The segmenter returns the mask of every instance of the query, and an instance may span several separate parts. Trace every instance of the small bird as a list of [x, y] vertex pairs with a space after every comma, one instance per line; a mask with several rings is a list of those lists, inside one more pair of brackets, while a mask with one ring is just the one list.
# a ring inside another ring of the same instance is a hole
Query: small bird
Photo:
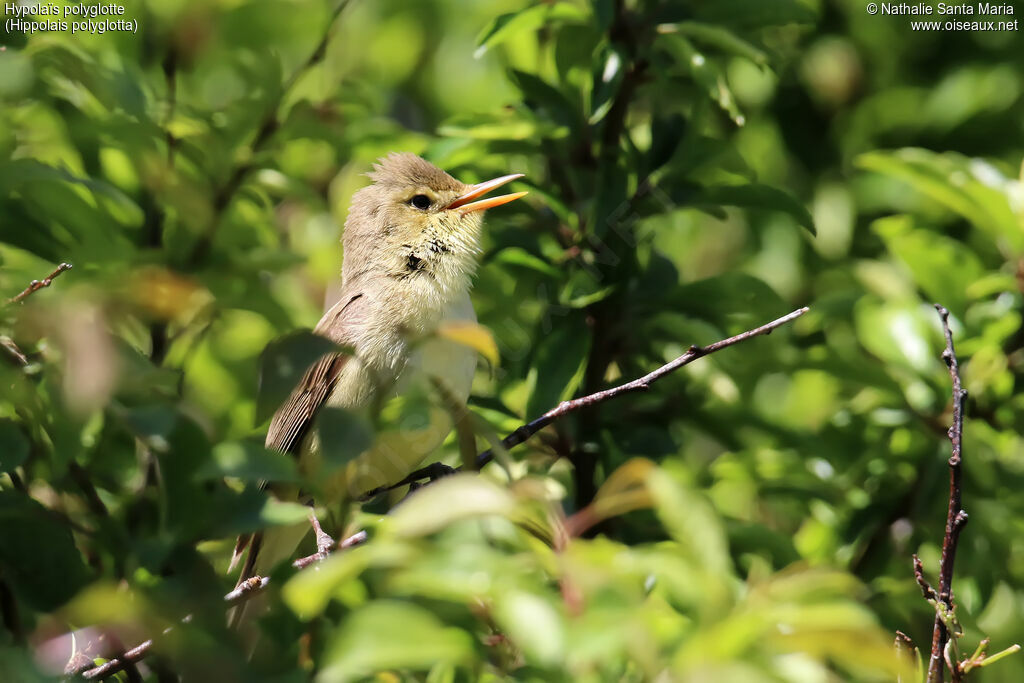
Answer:
[[[430, 377], [442, 382], [450, 396], [464, 404], [469, 395], [477, 360], [474, 349], [432, 334], [444, 323], [477, 319], [468, 293], [480, 253], [479, 238], [484, 210], [513, 201], [528, 193], [521, 192], [481, 199], [485, 194], [522, 176], [515, 173], [468, 186], [420, 157], [407, 153], [393, 153], [379, 161], [368, 175], [373, 183], [354, 194], [344, 228], [341, 296], [316, 325], [314, 332], [353, 352], [327, 354], [310, 367], [297, 387], [273, 417], [266, 440], [267, 448], [299, 457], [300, 468], [314, 478], [320, 465], [320, 447], [314, 426], [320, 407], [331, 406], [366, 412], [391, 398], [415, 391], [430, 392]], [[378, 434], [373, 445], [318, 488], [324, 503], [353, 498], [372, 489], [402, 480], [441, 444], [453, 426], [450, 413], [434, 404], [427, 421]], [[309, 529], [309, 525], [275, 527], [238, 540], [232, 568], [248, 545], [249, 551], [239, 582], [268, 574], [275, 565], [291, 556]]]

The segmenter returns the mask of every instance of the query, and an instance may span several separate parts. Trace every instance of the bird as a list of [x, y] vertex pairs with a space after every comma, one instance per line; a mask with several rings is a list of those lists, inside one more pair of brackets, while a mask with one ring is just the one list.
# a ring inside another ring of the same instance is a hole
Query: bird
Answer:
[[[341, 294], [313, 330], [345, 350], [330, 352], [316, 361], [272, 417], [265, 443], [268, 449], [298, 457], [300, 471], [316, 482], [320, 505], [355, 499], [364, 492], [402, 480], [442, 443], [453, 427], [449, 411], [439, 404], [429, 405], [429, 419], [378, 433], [373, 445], [325, 480], [319, 478], [323, 462], [315, 424], [321, 408], [328, 406], [367, 413], [395, 398], [429, 390], [431, 380], [442, 383], [447, 399], [466, 404], [476, 366], [476, 352], [470, 347], [434, 334], [443, 324], [476, 322], [469, 292], [481, 251], [480, 237], [484, 211], [527, 195], [526, 191], [484, 198], [488, 193], [524, 175], [516, 173], [473, 184], [465, 184], [424, 159], [411, 153], [392, 153], [380, 159], [367, 174], [371, 183], [354, 193], [344, 227]], [[276, 565], [292, 556], [311, 526], [304, 523], [274, 527], [238, 538], [231, 563], [232, 569], [248, 551], [237, 585], [257, 576], [266, 577]], [[279, 497], [300, 495], [293, 487], [271, 489]], [[244, 610], [237, 607], [231, 623], [239, 622]], [[310, 518], [320, 541], [321, 532], [314, 516]]]

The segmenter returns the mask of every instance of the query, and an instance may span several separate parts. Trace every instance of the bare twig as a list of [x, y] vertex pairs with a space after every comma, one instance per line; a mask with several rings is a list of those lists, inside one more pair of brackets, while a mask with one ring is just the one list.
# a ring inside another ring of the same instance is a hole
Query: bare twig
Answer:
[[99, 666], [87, 670], [81, 673], [82, 677], [88, 680], [102, 680], [122, 671], [145, 658], [153, 646], [154, 641], [150, 639]]
[[24, 290], [7, 302], [9, 304], [19, 303], [23, 301], [38, 290], [49, 286], [55, 278], [68, 270], [72, 269], [72, 265], [68, 263], [60, 263], [47, 277], [42, 280], [32, 280]]
[[[70, 675], [78, 674], [88, 680], [103, 680], [120, 672], [145, 658], [154, 646], [154, 639], [148, 639], [131, 649], [99, 666], [93, 666], [91, 661], [85, 661], [83, 665], [71, 668], [66, 672]], [[367, 535], [365, 531], [361, 531], [327, 547], [323, 547], [313, 554], [296, 560], [291, 564], [298, 570], [302, 570], [324, 559], [335, 551], [353, 547], [366, 541]], [[225, 603], [229, 606], [241, 604], [266, 590], [270, 586], [270, 577], [252, 576], [224, 596]], [[171, 631], [172, 627], [163, 630], [164, 636]]]
[[928, 601], [936, 600], [937, 596], [935, 591], [925, 578], [923, 572], [923, 565], [918, 555], [915, 553], [913, 556], [914, 577], [922, 591], [923, 597]]
[[[520, 427], [503, 439], [501, 443], [506, 450], [521, 444], [542, 429], [561, 417], [576, 411], [628, 393], [647, 390], [655, 381], [698, 359], [757, 336], [766, 335], [778, 328], [789, 323], [807, 313], [810, 308], [804, 307], [763, 325], [703, 347], [693, 345], [682, 355], [644, 376], [630, 382], [602, 391], [561, 403], [538, 418]], [[438, 463], [434, 463], [413, 473], [395, 484], [379, 487], [364, 494], [362, 500], [372, 498], [380, 494], [432, 476]], [[475, 465], [478, 470], [494, 459], [494, 449], [488, 449], [477, 456]]]
[[[953, 611], [952, 586], [955, 558], [960, 534], [968, 519], [967, 513], [961, 509], [962, 501], [962, 441], [964, 409], [968, 394], [962, 387], [958, 361], [955, 352], [952, 334], [948, 321], [949, 313], [941, 304], [934, 304], [942, 323], [946, 344], [942, 357], [950, 371], [952, 386], [953, 418], [948, 433], [951, 444], [951, 455], [948, 462], [950, 469], [950, 491], [946, 525], [940, 565], [937, 612], [934, 622], [932, 643], [927, 676], [928, 683], [941, 683], [944, 679], [944, 655], [950, 635], [941, 611]], [[958, 681], [962, 678], [958, 665], [950, 666], [953, 681]]]

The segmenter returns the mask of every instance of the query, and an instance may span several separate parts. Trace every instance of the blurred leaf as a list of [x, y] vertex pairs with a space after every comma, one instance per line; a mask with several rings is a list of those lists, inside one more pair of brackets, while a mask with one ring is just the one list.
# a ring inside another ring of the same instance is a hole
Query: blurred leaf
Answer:
[[374, 441], [374, 431], [368, 419], [354, 412], [341, 408], [327, 405], [319, 409], [316, 419], [316, 426], [320, 447], [320, 456], [328, 469], [318, 474], [318, 477], [326, 476], [329, 472], [335, 472], [370, 448]]
[[300, 330], [281, 337], [269, 343], [260, 358], [259, 389], [256, 418], [257, 423], [261, 423], [270, 417], [290, 395], [307, 371], [315, 362], [328, 353], [343, 351], [331, 341], [308, 330]]
[[694, 13], [700, 20], [710, 23], [723, 24], [747, 28], [756, 28], [794, 23], [813, 23], [816, 19], [816, 14], [804, 3], [797, 0], [700, 0], [695, 3]]
[[948, 208], [1000, 240], [1007, 240], [1018, 251], [1024, 249], [1024, 232], [1020, 227], [1019, 209], [1015, 212], [1010, 203], [1010, 195], [1021, 192], [1018, 180], [1005, 178], [996, 169], [980, 159], [968, 159], [956, 154], [938, 154], [922, 149], [907, 148], [893, 152], [872, 152], [857, 157], [857, 164], [862, 168], [903, 180], [917, 191]]
[[532, 141], [543, 138], [557, 139], [566, 137], [569, 129], [565, 126], [550, 122], [539, 120], [531, 116], [517, 115], [514, 111], [502, 110], [494, 114], [465, 114], [456, 116], [445, 121], [437, 130], [440, 135], [451, 137], [465, 137], [476, 140], [497, 141], [501, 140], [516, 141]]
[[962, 243], [931, 231], [912, 228], [912, 222], [904, 217], [889, 217], [875, 222], [872, 227], [883, 239], [891, 252], [910, 269], [916, 282], [931, 301], [941, 303], [952, 311], [964, 311], [968, 288], [981, 276], [984, 270], [977, 256]]
[[814, 236], [816, 231], [811, 215], [805, 206], [788, 193], [770, 186], [753, 183], [745, 185], [723, 185], [704, 187], [688, 203], [695, 205], [712, 204], [734, 206], [751, 209], [764, 209], [778, 211], [788, 214]]
[[560, 278], [562, 274], [558, 269], [551, 265], [546, 261], [528, 252], [524, 249], [519, 247], [508, 247], [499, 251], [490, 261], [491, 263], [520, 266], [543, 274], [555, 278]]
[[634, 458], [615, 469], [600, 487], [592, 505], [594, 513], [599, 519], [605, 519], [621, 515], [634, 510], [651, 506], [651, 495], [647, 488], [647, 480], [655, 466], [651, 461], [643, 458]]
[[476, 351], [486, 358], [492, 366], [497, 367], [500, 362], [498, 349], [490, 330], [480, 324], [469, 321], [450, 321], [440, 325], [436, 331], [437, 336], [453, 341]]
[[488, 50], [522, 33], [535, 30], [543, 26], [557, 23], [576, 22], [582, 23], [587, 20], [587, 12], [574, 5], [566, 2], [542, 3], [514, 12], [500, 15], [484, 28], [479, 35], [476, 42], [477, 46], [475, 57], [479, 58]]
[[28, 456], [30, 444], [16, 422], [8, 419], [0, 419], [0, 472], [10, 472], [23, 463]]
[[264, 448], [262, 444], [252, 440], [244, 440], [235, 442], [222, 442], [214, 447], [212, 453], [213, 458], [200, 466], [196, 473], [197, 480], [207, 480], [225, 477], [232, 477], [248, 483], [271, 482], [296, 482], [300, 480], [294, 458]]
[[0, 545], [0, 573], [11, 585], [17, 596], [36, 609], [50, 611], [62, 605], [89, 581], [89, 573], [75, 545], [69, 527], [59, 518], [34, 500], [19, 492], [0, 489], [0, 526], [3, 530], [3, 541]]
[[532, 418], [556, 406], [558, 402], [572, 395], [582, 380], [581, 371], [590, 347], [590, 335], [582, 314], [571, 314], [558, 322], [558, 326], [549, 334], [543, 336], [534, 344], [528, 382], [533, 386], [526, 407], [526, 414]]
[[719, 68], [716, 62], [710, 60], [680, 33], [673, 33], [659, 37], [659, 42], [667, 46], [674, 57], [677, 65], [685, 69], [719, 107], [726, 112], [737, 126], [743, 126], [747, 120], [740, 111], [724, 75]]
[[515, 645], [522, 649], [528, 661], [534, 661], [541, 665], [554, 665], [563, 659], [566, 645], [566, 626], [561, 616], [552, 604], [551, 600], [520, 591], [502, 591], [497, 597], [494, 611], [496, 620], [503, 633], [507, 634]]
[[603, 45], [598, 58], [594, 63], [592, 78], [592, 88], [590, 114], [587, 122], [591, 125], [596, 125], [602, 121], [610, 109], [624, 77], [623, 67], [625, 62], [619, 49], [612, 45]]
[[768, 57], [765, 52], [727, 28], [707, 23], [687, 21], [676, 24], [663, 25], [658, 27], [660, 33], [678, 32], [696, 41], [730, 54], [744, 57], [759, 65], [765, 65], [768, 61]]
[[[461, 663], [471, 657], [473, 650], [472, 639], [463, 631], [447, 626], [429, 611], [410, 603], [391, 600], [378, 600], [355, 611], [345, 620], [337, 634], [327, 646], [324, 669], [317, 675], [316, 681], [344, 681], [361, 679], [377, 670], [398, 669], [428, 670], [438, 662]], [[396, 626], [400, 626], [400, 633], [396, 633]]]
[[535, 75], [513, 69], [510, 74], [513, 81], [523, 94], [525, 103], [535, 111], [544, 112], [549, 119], [560, 125], [574, 127], [579, 123], [575, 108], [557, 88], [547, 83]]
[[436, 532], [457, 521], [471, 518], [492, 516], [507, 517], [515, 510], [515, 500], [508, 491], [476, 474], [465, 473], [449, 476], [418, 490], [393, 511], [390, 522], [392, 530], [400, 536], [407, 537], [423, 536]]

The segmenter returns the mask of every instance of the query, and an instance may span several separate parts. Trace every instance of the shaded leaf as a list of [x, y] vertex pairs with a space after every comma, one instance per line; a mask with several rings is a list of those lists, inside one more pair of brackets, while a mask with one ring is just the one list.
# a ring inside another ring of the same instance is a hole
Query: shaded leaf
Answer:
[[689, 202], [695, 205], [712, 204], [741, 207], [751, 209], [765, 209], [783, 212], [789, 215], [812, 234], [817, 234], [810, 212], [804, 205], [787, 192], [770, 186], [755, 183], [744, 185], [724, 185], [704, 187]]
[[24, 462], [29, 453], [29, 443], [16, 422], [8, 419], [0, 419], [0, 472], [13, 470]]
[[374, 432], [369, 420], [355, 412], [332, 406], [324, 406], [318, 412], [316, 420], [316, 428], [319, 439], [321, 458], [329, 471], [336, 471], [370, 448], [374, 440]]
[[12, 586], [18, 597], [37, 609], [45, 611], [53, 610], [63, 604], [89, 581], [89, 573], [75, 544], [68, 526], [34, 500], [19, 492], [0, 490], [0, 527], [3, 537], [0, 547], [0, 573]]

